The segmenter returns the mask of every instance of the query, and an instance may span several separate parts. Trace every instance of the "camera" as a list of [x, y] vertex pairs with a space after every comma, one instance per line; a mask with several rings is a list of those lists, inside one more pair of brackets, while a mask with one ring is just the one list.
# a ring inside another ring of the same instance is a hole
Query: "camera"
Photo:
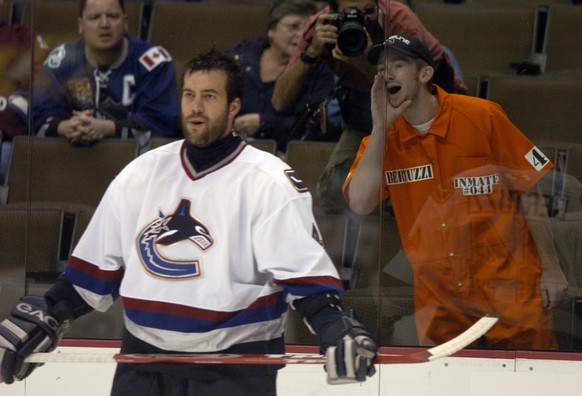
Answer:
[[370, 24], [369, 19], [367, 14], [354, 7], [347, 7], [343, 13], [331, 14], [334, 16], [327, 22], [338, 28], [338, 36], [337, 45], [344, 55], [350, 57], [354, 57], [362, 54], [367, 47], [368, 40], [365, 28]]

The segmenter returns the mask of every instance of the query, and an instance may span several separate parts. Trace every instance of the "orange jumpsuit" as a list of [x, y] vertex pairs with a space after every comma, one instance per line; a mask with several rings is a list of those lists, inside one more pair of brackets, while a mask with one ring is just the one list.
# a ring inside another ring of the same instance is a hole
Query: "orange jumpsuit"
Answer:
[[[421, 345], [432, 345], [444, 342], [459, 334], [484, 314], [498, 311], [501, 321], [486, 334], [488, 347], [526, 349], [557, 349], [551, 313], [543, 309], [540, 285], [542, 268], [534, 243], [517, 200], [520, 194], [531, 188], [554, 166], [510, 121], [500, 106], [492, 102], [469, 96], [448, 94], [437, 86], [440, 108], [428, 132], [422, 135], [408, 124], [401, 115], [391, 127], [386, 138], [383, 168], [383, 199], [391, 198], [403, 247], [414, 271], [416, 326]], [[344, 187], [346, 196], [352, 174], [365, 150], [369, 137], [363, 140]]]

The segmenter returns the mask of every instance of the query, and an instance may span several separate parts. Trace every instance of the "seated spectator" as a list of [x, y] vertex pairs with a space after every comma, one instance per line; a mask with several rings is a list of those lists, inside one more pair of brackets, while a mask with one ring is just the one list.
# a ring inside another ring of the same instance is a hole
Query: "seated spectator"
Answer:
[[172, 59], [165, 49], [143, 41], [127, 34], [127, 18], [123, 0], [80, 0], [79, 30], [82, 39], [74, 43], [65, 43], [54, 49], [47, 59], [34, 86], [33, 117], [35, 131], [40, 136], [63, 136], [76, 145], [88, 145], [106, 137], [137, 138], [144, 148], [152, 135], [174, 137], [177, 131], [178, 99], [175, 73]]
[[[0, 171], [0, 183], [3, 180], [8, 162], [10, 151], [10, 144], [4, 143], [11, 141], [14, 136], [27, 133], [28, 115], [28, 93], [32, 79], [31, 70], [38, 72], [44, 59], [50, 50], [40, 36], [24, 25], [16, 24], [10, 24], [6, 21], [0, 19], [0, 135], [3, 143], [2, 147]], [[31, 47], [34, 41], [34, 49]], [[4, 1], [0, 0], [1, 5]], [[34, 52], [34, 64], [33, 59]]]
[[[330, 107], [327, 100], [332, 97], [335, 84], [333, 75], [326, 65], [318, 69], [303, 93], [295, 102], [293, 106], [284, 113], [276, 111], [271, 104], [271, 98], [276, 80], [285, 68], [291, 55], [294, 51], [309, 16], [316, 12], [318, 8], [313, 0], [283, 0], [276, 3], [271, 10], [268, 22], [266, 35], [242, 42], [227, 51], [232, 56], [244, 72], [245, 84], [241, 111], [235, 121], [234, 128], [239, 134], [258, 138], [276, 139], [279, 152], [284, 152], [288, 141], [292, 139], [303, 139], [332, 140], [340, 135], [333, 133], [334, 127], [338, 130], [341, 119], [338, 111], [327, 111]], [[327, 125], [322, 128], [320, 123], [322, 115]]]

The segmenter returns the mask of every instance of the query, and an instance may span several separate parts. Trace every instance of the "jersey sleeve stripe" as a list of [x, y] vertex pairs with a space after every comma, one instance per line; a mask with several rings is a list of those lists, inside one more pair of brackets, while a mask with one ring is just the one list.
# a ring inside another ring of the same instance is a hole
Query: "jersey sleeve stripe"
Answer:
[[283, 287], [287, 287], [295, 285], [302, 285], [319, 286], [323, 287], [343, 290], [343, 288], [341, 280], [335, 277], [331, 276], [317, 276], [315, 277], [303, 277], [288, 279], [275, 279], [274, 282], [278, 285]]
[[67, 264], [64, 271], [66, 275], [71, 281], [75, 285], [81, 288], [102, 296], [111, 295], [114, 300], [119, 297], [119, 286], [124, 273], [123, 269], [119, 269], [114, 271], [105, 271], [99, 270], [96, 266], [75, 257], [72, 257]]
[[286, 293], [298, 297], [303, 297], [311, 294], [315, 294], [329, 292], [331, 291], [336, 293], [341, 297], [343, 294], [343, 285], [340, 279], [330, 276], [321, 276], [317, 277], [305, 277], [281, 280], [279, 279], [273, 280], [276, 284], [284, 288]]
[[113, 299], [117, 299], [119, 296], [119, 282], [105, 282], [95, 278], [83, 272], [71, 267], [65, 267], [65, 275], [71, 280], [74, 285], [98, 295], [103, 296], [111, 295]]
[[67, 268], [71, 268], [86, 274], [88, 276], [93, 277], [102, 281], [109, 282], [121, 281], [125, 271], [121, 268], [111, 271], [106, 271], [101, 269], [97, 266], [72, 255], [67, 264]]

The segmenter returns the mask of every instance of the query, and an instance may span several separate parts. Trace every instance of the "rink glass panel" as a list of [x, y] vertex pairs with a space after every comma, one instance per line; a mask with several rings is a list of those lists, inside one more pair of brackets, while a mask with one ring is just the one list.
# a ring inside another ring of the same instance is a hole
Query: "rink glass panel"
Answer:
[[[335, 216], [315, 213], [326, 243], [346, 287], [344, 304], [355, 308], [361, 319], [372, 332], [382, 346], [418, 346], [415, 305], [413, 271], [400, 244], [400, 237], [390, 203], [386, 202], [373, 214], [355, 219], [331, 218]], [[63, 207], [60, 202], [35, 202], [28, 198], [20, 205], [1, 208], [2, 222], [0, 226], [0, 296], [2, 317], [6, 316], [14, 303], [24, 294], [42, 294], [61, 272], [81, 231], [90, 217], [92, 208], [71, 202]], [[540, 183], [551, 222], [556, 251], [569, 284], [567, 301], [553, 311], [553, 324], [560, 351], [581, 351], [582, 279], [580, 265], [582, 257], [580, 238], [582, 231], [582, 158], [582, 150], [576, 143], [582, 142], [579, 135], [552, 145], [552, 134], [547, 131], [537, 135], [535, 142], [555, 164], [555, 169]], [[41, 17], [41, 1], [16, 1], [12, 19], [33, 27], [52, 44], [76, 38], [76, 1], [42, 1], [55, 4], [52, 10], [61, 10], [75, 3], [74, 12], [48, 17]], [[119, 339], [122, 329], [122, 309], [118, 302], [106, 313], [92, 313], [77, 321], [67, 338], [90, 338]], [[127, 0], [126, 4], [130, 17], [130, 32], [147, 39], [155, 27], [154, 3]], [[291, 312], [288, 319], [287, 343], [315, 345], [316, 341]], [[472, 87], [471, 93], [486, 98], [490, 76], [472, 76], [466, 76]], [[512, 119], [518, 120], [524, 115], [516, 113], [527, 104], [535, 101], [521, 101], [518, 107], [503, 102], [504, 98], [498, 97]], [[578, 127], [578, 134], [582, 132], [580, 119], [545, 112], [543, 116], [560, 122], [569, 121]], [[221, 42], [224, 47], [235, 44], [236, 32], [241, 26], [231, 25]], [[38, 170], [31, 167], [34, 150], [30, 150], [23, 156], [30, 179]], [[260, 15], [258, 8], [266, 6], [264, 2], [257, 1], [252, 4], [239, 6], [241, 12], [246, 6], [256, 15]], [[579, 84], [579, 74], [573, 73], [556, 77]], [[244, 34], [251, 37], [262, 33], [262, 27], [255, 31], [245, 30]], [[208, 26], [209, 41], [216, 35], [216, 30]], [[187, 59], [175, 58], [176, 65], [183, 65]], [[535, 109], [528, 112], [525, 119], [539, 113]], [[195, 2], [189, 2], [181, 7], [201, 6]], [[332, 224], [325, 233], [323, 224]], [[540, 81], [551, 76], [539, 76]], [[532, 85], [539, 81], [530, 79]], [[523, 133], [535, 133], [525, 129]], [[514, 76], [509, 69], [507, 75]], [[569, 102], [563, 108], [573, 105]]]

